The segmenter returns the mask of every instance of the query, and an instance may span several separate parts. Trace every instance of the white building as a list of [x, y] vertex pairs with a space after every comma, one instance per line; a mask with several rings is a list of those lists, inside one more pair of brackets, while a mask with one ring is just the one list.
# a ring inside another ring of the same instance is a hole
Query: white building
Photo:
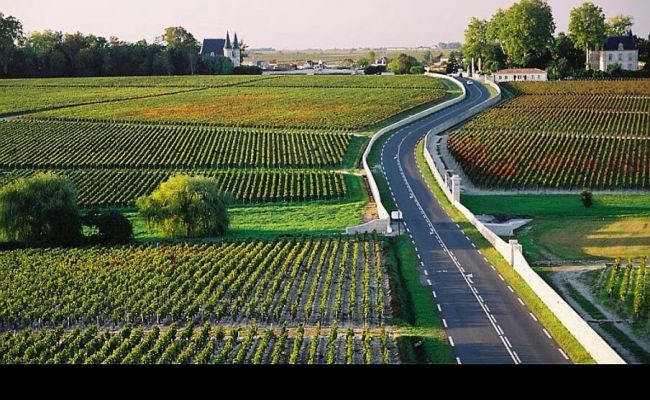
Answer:
[[495, 83], [515, 81], [547, 81], [548, 79], [547, 72], [543, 70], [535, 68], [516, 68], [512, 69], [506, 69], [498, 71], [493, 74], [494, 80]]
[[234, 45], [230, 40], [229, 34], [227, 31], [226, 39], [204, 39], [201, 49], [200, 56], [223, 56], [230, 59], [235, 67], [241, 66], [241, 51], [236, 32], [234, 36]]
[[625, 70], [634, 71], [638, 70], [638, 50], [635, 43], [631, 30], [626, 36], [610, 36], [604, 42], [602, 51], [589, 51], [589, 67], [594, 70], [607, 71], [609, 66], [613, 64], [619, 65], [621, 69]]

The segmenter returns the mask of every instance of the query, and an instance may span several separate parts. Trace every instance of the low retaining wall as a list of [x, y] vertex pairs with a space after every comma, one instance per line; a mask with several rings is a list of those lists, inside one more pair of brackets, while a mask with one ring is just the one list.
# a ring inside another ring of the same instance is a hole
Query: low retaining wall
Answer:
[[[380, 130], [373, 135], [362, 156], [362, 163], [372, 195], [375, 201], [378, 213], [378, 219], [374, 221], [382, 221], [371, 225], [376, 232], [385, 233], [391, 233], [390, 220], [390, 216], [382, 202], [379, 190], [371, 170], [367, 162], [367, 158], [375, 142], [386, 133], [400, 128], [457, 103], [465, 99], [466, 95], [466, 91], [463, 85], [459, 84], [456, 80], [445, 75], [430, 73], [424, 74], [430, 77], [444, 79], [452, 82], [461, 88], [462, 95], [434, 106], [390, 125]], [[357, 232], [361, 233], [366, 231], [362, 230], [368, 223], [357, 226], [347, 228], [346, 233]]]
[[446, 130], [456, 124], [474, 115], [496, 103], [493, 99], [500, 99], [500, 90], [498, 95], [469, 110], [463, 115], [455, 119], [457, 122], [437, 127], [430, 131], [425, 138], [425, 147], [424, 154], [426, 161], [438, 184], [454, 207], [460, 211], [476, 228], [488, 242], [490, 242], [501, 255], [514, 269], [558, 319], [573, 335], [598, 364], [625, 364], [624, 360], [560, 297], [530, 266], [522, 253], [521, 246], [515, 241], [507, 243], [488, 228], [468, 209], [458, 201], [455, 201], [450, 190], [432, 157], [432, 150], [435, 154], [435, 143], [431, 142], [432, 137]]

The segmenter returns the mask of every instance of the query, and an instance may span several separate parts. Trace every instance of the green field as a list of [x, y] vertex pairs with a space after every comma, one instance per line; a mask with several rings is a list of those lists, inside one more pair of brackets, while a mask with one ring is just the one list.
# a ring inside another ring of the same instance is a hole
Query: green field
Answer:
[[32, 79], [4, 79], [0, 80], [0, 87], [56, 87], [67, 88], [82, 87], [86, 88], [95, 87], [157, 87], [190, 88], [220, 87], [231, 86], [258, 80], [269, 79], [269, 77], [263, 76], [224, 76], [215, 75], [211, 76], [154, 76], [132, 77], [95, 77]]
[[253, 126], [326, 129], [360, 129], [422, 104], [439, 100], [445, 96], [444, 91], [416, 89], [399, 91], [385, 89], [273, 88], [229, 87], [225, 88], [208, 89], [169, 96], [106, 104], [101, 107], [94, 106], [82, 106], [50, 111], [36, 114], [41, 117], [57, 117], [91, 119], [108, 119], [132, 121], [145, 121], [200, 122], [231, 126]]
[[[150, 97], [179, 92], [187, 89], [152, 87], [93, 87], [89, 88], [73, 87], [60, 88], [56, 87], [35, 87], [31, 86], [15, 87], [0, 85], [0, 116], [30, 112], [35, 112], [68, 106], [83, 104], [92, 104], [110, 101]], [[96, 104], [89, 107], [98, 107]]]
[[461, 202], [476, 214], [508, 215], [532, 218], [532, 222], [516, 231], [516, 238], [523, 244], [525, 256], [532, 262], [566, 260], [575, 261], [622, 257], [634, 257], [650, 253], [650, 196], [642, 195], [604, 195], [595, 194], [592, 208], [586, 208], [582, 205], [579, 195], [522, 195], [500, 196], [462, 196]]

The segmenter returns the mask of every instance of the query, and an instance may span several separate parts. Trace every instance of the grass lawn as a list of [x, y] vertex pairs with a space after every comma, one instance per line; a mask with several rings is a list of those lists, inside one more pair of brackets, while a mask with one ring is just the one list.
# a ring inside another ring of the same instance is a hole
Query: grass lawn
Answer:
[[417, 162], [423, 172], [425, 179], [431, 188], [434, 195], [441, 203], [450, 217], [459, 224], [466, 234], [477, 247], [483, 256], [489, 260], [513, 288], [539, 320], [546, 328], [574, 363], [593, 363], [594, 361], [589, 354], [575, 338], [530, 288], [526, 282], [521, 278], [503, 258], [463, 215], [453, 207], [438, 185], [424, 158], [424, 143], [422, 140], [417, 147]]
[[[229, 214], [231, 219], [230, 232], [226, 235], [217, 239], [239, 239], [244, 238], [271, 239], [287, 235], [312, 235], [344, 233], [346, 227], [357, 225], [361, 223], [364, 209], [368, 199], [360, 177], [349, 175], [346, 179], [350, 192], [350, 201], [320, 201], [297, 203], [280, 203], [253, 205], [237, 205], [229, 207]], [[133, 222], [134, 235], [137, 240], [158, 240], [161, 236], [156, 232], [151, 230], [146, 221], [133, 208], [122, 211]]]
[[510, 196], [462, 196], [462, 202], [476, 214], [509, 214], [531, 217], [534, 221], [516, 231], [516, 238], [523, 244], [525, 254], [530, 261], [561, 260], [584, 260], [623, 257], [636, 257], [650, 253], [650, 195], [594, 195], [594, 205], [590, 208], [585, 208], [581, 203], [578, 195], [514, 195]]

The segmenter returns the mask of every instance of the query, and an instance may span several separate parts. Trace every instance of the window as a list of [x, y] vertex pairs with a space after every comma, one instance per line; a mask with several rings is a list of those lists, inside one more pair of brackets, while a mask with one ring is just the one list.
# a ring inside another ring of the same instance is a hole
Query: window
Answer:
[[613, 61], [613, 55], [610, 53], [608, 56], [608, 61], [611, 61], [609, 62]]
[[629, 53], [628, 56], [628, 61], [633, 61], [633, 57], [632, 53]]
[[623, 61], [623, 57], [622, 53], [619, 53], [618, 56], [618, 61]]
[[622, 51], [624, 50], [624, 46], [623, 43], [619, 43], [618, 46], [618, 51]]
[[633, 70], [633, 66], [630, 62], [628, 65], [628, 69], [627, 67], [628, 70]]

